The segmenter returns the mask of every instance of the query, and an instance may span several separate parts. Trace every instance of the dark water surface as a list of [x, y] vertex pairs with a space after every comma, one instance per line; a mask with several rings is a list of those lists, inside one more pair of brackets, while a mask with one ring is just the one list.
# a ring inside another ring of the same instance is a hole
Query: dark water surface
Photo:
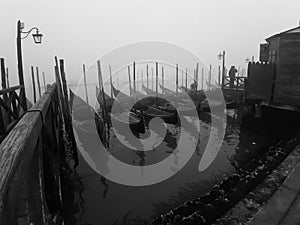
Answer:
[[[203, 114], [200, 121], [200, 141], [192, 157], [180, 171], [170, 178], [162, 182], [148, 186], [134, 187], [118, 184], [110, 181], [102, 177], [92, 169], [80, 154], [80, 163], [77, 169], [78, 179], [74, 178], [73, 183], [69, 191], [72, 192], [69, 204], [66, 210], [68, 220], [67, 224], [89, 225], [110, 224], [144, 224], [144, 222], [170, 210], [187, 200], [198, 197], [209, 190], [213, 186], [226, 176], [235, 172], [236, 168], [242, 165], [256, 155], [264, 151], [271, 145], [276, 143], [284, 135], [288, 135], [280, 130], [272, 129], [267, 127], [262, 129], [242, 129], [236, 115], [234, 110], [228, 110], [227, 115], [227, 126], [225, 135], [221, 149], [212, 164], [204, 172], [199, 172], [198, 168], [203, 152], [208, 140], [210, 132], [215, 132], [217, 136], [217, 128], [210, 126], [210, 114]], [[111, 141], [111, 154], [118, 159], [129, 164], [134, 165], [141, 166], [141, 173], [143, 166], [152, 164], [166, 157], [173, 152], [176, 145], [176, 136], [179, 133], [175, 125], [168, 125], [168, 131], [163, 143], [152, 151], [147, 152], [139, 151], [135, 151], [127, 149], [112, 134]], [[74, 130], [78, 133], [83, 132], [81, 129]], [[181, 131], [189, 133], [185, 129]]]

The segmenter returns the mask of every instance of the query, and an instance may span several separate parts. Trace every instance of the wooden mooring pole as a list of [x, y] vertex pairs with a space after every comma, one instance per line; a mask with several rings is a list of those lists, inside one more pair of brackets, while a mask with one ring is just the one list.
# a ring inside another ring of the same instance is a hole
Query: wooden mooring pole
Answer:
[[42, 75], [43, 73], [43, 79], [44, 89], [45, 93], [47, 89], [45, 78], [45, 73], [43, 71]]
[[6, 69], [6, 74], [7, 88], [9, 88], [10, 87], [9, 82], [9, 71], [7, 67]]
[[86, 99], [86, 103], [89, 104], [88, 94], [87, 89], [86, 74], [85, 64], [83, 64], [83, 68], [84, 82], [85, 91]]
[[41, 97], [41, 89], [39, 77], [39, 70], [37, 66], [36, 69], [37, 82], [39, 94], [40, 99]]
[[129, 87], [130, 91], [129, 89], [130, 96], [131, 98], [132, 94], [132, 90], [131, 81], [130, 71], [130, 67], [128, 64], [128, 75], [129, 83]]
[[34, 72], [34, 68], [35, 67], [31, 66], [32, 81], [33, 93], [33, 98], [35, 104], [36, 102], [36, 94], [35, 83]]

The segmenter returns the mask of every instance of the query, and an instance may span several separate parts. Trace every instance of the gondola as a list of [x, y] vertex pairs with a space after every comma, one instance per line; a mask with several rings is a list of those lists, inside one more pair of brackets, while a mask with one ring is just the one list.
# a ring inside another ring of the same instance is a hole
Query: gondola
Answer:
[[[122, 107], [122, 104], [120, 103], [115, 99], [114, 98], [115, 104], [118, 104], [118, 108], [117, 110], [113, 112], [109, 111], [108, 114], [108, 121], [109, 125], [114, 124], [118, 125], [118, 127], [126, 126], [130, 126], [131, 130], [135, 133], [144, 133], [145, 131], [144, 123], [143, 118], [139, 117], [136, 113], [131, 111], [128, 108], [130, 107]], [[103, 104], [102, 98], [97, 98], [98, 102], [99, 103], [101, 108], [98, 110], [100, 114], [102, 112]], [[122, 92], [121, 94], [116, 88], [114, 92], [118, 91], [117, 93], [122, 95]], [[100, 96], [100, 91], [97, 96]], [[126, 96], [124, 93], [123, 98]], [[104, 95], [108, 95], [105, 92]]]

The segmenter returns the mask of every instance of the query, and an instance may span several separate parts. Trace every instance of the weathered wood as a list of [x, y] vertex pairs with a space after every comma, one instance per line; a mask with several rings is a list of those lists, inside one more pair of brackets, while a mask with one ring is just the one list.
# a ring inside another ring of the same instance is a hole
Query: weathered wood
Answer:
[[133, 62], [133, 80], [134, 92], [134, 96], [136, 96], [136, 75], [135, 66], [135, 62]]
[[208, 89], [211, 90], [211, 81], [212, 69], [212, 65], [210, 65], [209, 68], [209, 85]]
[[113, 98], [113, 93], [112, 84], [113, 86], [112, 80], [112, 76], [111, 65], [109, 65], [109, 71], [110, 81], [111, 89], [110, 87], [111, 91], [111, 98]]
[[185, 86], [187, 92], [188, 89], [188, 76], [187, 67], [186, 70], [186, 75]]
[[130, 71], [130, 67], [128, 64], [128, 74], [129, 84], [129, 88], [130, 90], [129, 91], [131, 97], [133, 95], [132, 91], [131, 80]]
[[148, 68], [149, 70], [148, 65], [147, 63], [146, 68], [147, 82], [147, 94], [148, 96], [149, 88], [149, 72]]
[[158, 72], [159, 74], [158, 67], [158, 62], [156, 62], [156, 104], [158, 108]]
[[36, 72], [37, 82], [39, 94], [39, 98], [41, 98], [41, 89], [39, 77], [39, 70], [37, 66], [36, 68]]
[[86, 74], [85, 64], [83, 64], [83, 68], [84, 82], [85, 89], [86, 99], [86, 103], [89, 104], [88, 94], [87, 89]]
[[196, 94], [198, 90], [198, 73], [199, 67], [199, 63], [197, 63], [196, 68], [195, 74], [196, 76]]
[[36, 95], [35, 82], [34, 73], [34, 69], [32, 65], [31, 68], [32, 80], [33, 94], [33, 98], [35, 104], [36, 102]]
[[43, 73], [43, 78], [44, 90], [46, 93], [47, 87], [45, 79], [45, 73], [43, 71], [42, 75]]
[[12, 92], [13, 91], [17, 91], [15, 90], [21, 89], [24, 87], [20, 85], [19, 86], [15, 86], [8, 88], [7, 88], [4, 90], [0, 90], [0, 95], [1, 95]]
[[[1, 204], [0, 209], [0, 225], [18, 224], [19, 217], [26, 218], [30, 216], [30, 221], [35, 224], [51, 224], [50, 209], [53, 202], [59, 202], [59, 189], [56, 190], [56, 197], [47, 195], [47, 190], [49, 190], [49, 186], [54, 187], [59, 185], [56, 178], [60, 174], [52, 172], [52, 168], [46, 165], [54, 165], [62, 160], [53, 156], [59, 152], [57, 148], [59, 140], [57, 135], [51, 135], [48, 130], [55, 129], [60, 125], [57, 122], [58, 113], [57, 94], [56, 85], [49, 89], [49, 92], [43, 95], [30, 111], [26, 112], [17, 124], [10, 127], [11, 131], [0, 145], [0, 200]], [[47, 138], [49, 143], [45, 143]], [[53, 108], [55, 112], [51, 112]]]
[[7, 88], [11, 87], [10, 86], [9, 81], [9, 71], [7, 67], [6, 70], [6, 76], [7, 84]]
[[162, 65], [162, 85], [163, 89], [162, 90], [162, 94], [164, 94], [164, 68]]
[[176, 99], [178, 95], [178, 64], [176, 64]]
[[202, 68], [201, 72], [202, 70], [201, 75], [201, 90], [203, 90], [204, 80], [204, 69], [202, 66]]

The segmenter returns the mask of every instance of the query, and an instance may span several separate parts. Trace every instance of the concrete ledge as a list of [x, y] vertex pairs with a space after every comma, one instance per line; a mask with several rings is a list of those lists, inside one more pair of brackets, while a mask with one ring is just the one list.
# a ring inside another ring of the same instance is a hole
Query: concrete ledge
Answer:
[[[300, 202], [299, 201], [298, 208], [296, 204], [294, 207], [292, 207], [297, 199], [300, 189], [300, 163], [298, 163], [292, 172], [286, 179], [279, 189], [275, 193], [272, 197], [258, 212], [252, 219], [249, 224], [256, 225], [260, 224], [269, 225], [275, 225], [280, 223], [284, 220], [288, 220], [288, 216], [286, 219], [285, 218], [291, 208], [294, 208], [294, 210], [299, 210]], [[297, 224], [295, 223], [285, 223], [288, 224]]]

